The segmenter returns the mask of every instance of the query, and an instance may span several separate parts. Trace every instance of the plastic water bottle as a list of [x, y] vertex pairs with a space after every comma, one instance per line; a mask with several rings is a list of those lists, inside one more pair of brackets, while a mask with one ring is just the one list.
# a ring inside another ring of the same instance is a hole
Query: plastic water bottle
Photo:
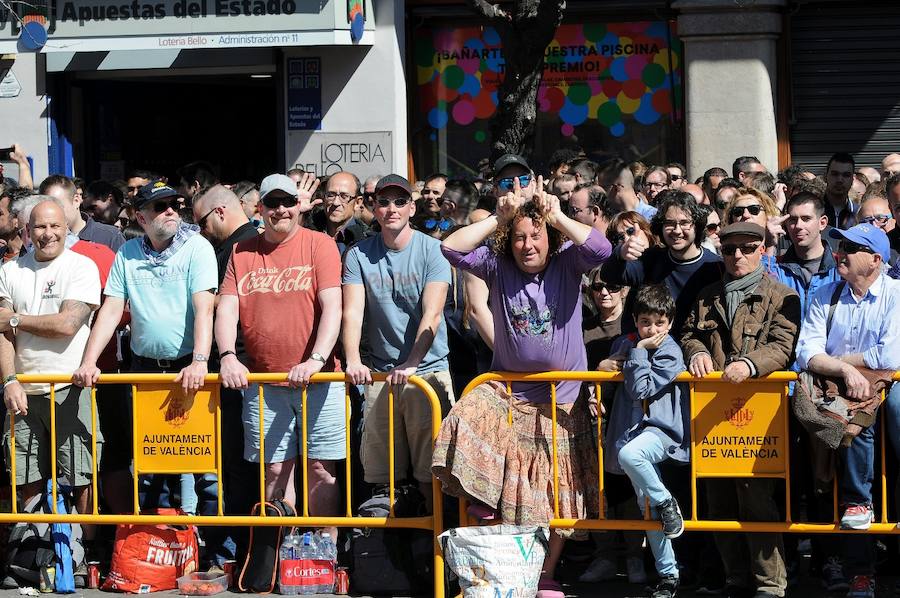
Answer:
[[286, 595], [295, 595], [301, 593], [300, 579], [293, 575], [299, 554], [298, 548], [300, 537], [294, 534], [288, 534], [283, 540], [279, 550], [279, 575], [278, 579], [279, 593]]
[[318, 539], [317, 544], [322, 558], [330, 561], [334, 564], [337, 560], [337, 549], [336, 544], [329, 532], [323, 532], [320, 534], [317, 533]]

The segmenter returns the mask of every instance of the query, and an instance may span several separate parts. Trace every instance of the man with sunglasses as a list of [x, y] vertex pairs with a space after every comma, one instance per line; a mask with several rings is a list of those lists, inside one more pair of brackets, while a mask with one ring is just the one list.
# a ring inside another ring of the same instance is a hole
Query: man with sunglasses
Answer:
[[676, 162], [672, 162], [664, 166], [670, 176], [670, 189], [681, 190], [683, 186], [689, 183], [686, 177], [686, 166]]
[[[345, 408], [342, 383], [318, 383], [307, 386], [307, 414], [302, 411], [300, 387], [308, 385], [314, 373], [339, 370], [333, 349], [339, 333], [341, 308], [340, 257], [335, 244], [327, 235], [302, 227], [300, 217], [319, 185], [313, 174], [305, 172], [297, 183], [284, 174], [269, 175], [260, 183], [261, 213], [266, 226], [263, 234], [239, 242], [231, 255], [221, 289], [215, 327], [223, 386], [243, 390], [244, 459], [253, 462], [265, 461], [266, 498], [284, 493], [284, 501], [298, 506], [294, 479], [299, 465], [303, 417], [308, 427], [307, 466], [310, 473], [308, 502], [310, 513], [317, 516], [337, 516], [340, 492], [335, 478], [337, 461], [345, 458]], [[288, 372], [288, 383], [264, 385], [265, 406], [260, 414], [259, 385], [248, 383], [247, 372]], [[238, 325], [243, 337], [249, 368], [238, 360], [236, 344]], [[260, 456], [260, 417], [265, 422], [265, 454]]]
[[[800, 300], [795, 292], [766, 275], [762, 262], [765, 251], [765, 229], [754, 222], [737, 222], [724, 227], [719, 234], [725, 270], [725, 278], [701, 289], [683, 326], [682, 345], [688, 369], [694, 376], [703, 377], [714, 371], [723, 371], [723, 380], [733, 384], [785, 369], [791, 364], [800, 318]], [[714, 537], [726, 571], [726, 583], [732, 591], [726, 595], [754, 595], [759, 598], [784, 596], [787, 584], [782, 537], [778, 534], [765, 533], [744, 535], [716, 533]], [[775, 481], [768, 479], [718, 479], [706, 481], [709, 516], [716, 520], [774, 521], [779, 519], [779, 509], [774, 499]]]
[[591, 183], [578, 185], [572, 193], [568, 203], [568, 213], [570, 217], [577, 221], [592, 227], [604, 234], [610, 224], [611, 211], [605, 195]]
[[[387, 175], [375, 187], [374, 213], [381, 232], [358, 243], [346, 253], [343, 277], [343, 346], [346, 357], [346, 373], [354, 384], [367, 384], [361, 455], [366, 483], [387, 484], [389, 480], [388, 457], [388, 393], [391, 388], [394, 394], [395, 432], [394, 436], [396, 481], [403, 480], [409, 467], [430, 505], [432, 441], [430, 405], [418, 388], [407, 383], [411, 375], [419, 375], [436, 390], [444, 416], [454, 399], [448, 361], [448, 337], [443, 311], [451, 278], [450, 265], [441, 253], [439, 241], [411, 228], [410, 221], [416, 210], [409, 181], [398, 175]], [[369, 343], [369, 363], [363, 364], [360, 353], [364, 316], [367, 321], [365, 332]], [[372, 383], [370, 370], [389, 373], [386, 383]]]
[[504, 154], [494, 163], [494, 196], [498, 199], [514, 192], [517, 182], [523, 201], [530, 201], [534, 195], [536, 188], [536, 181], [534, 175], [527, 162], [523, 157], [513, 154]]
[[888, 234], [895, 228], [896, 222], [891, 212], [889, 204], [886, 198], [876, 195], [863, 200], [857, 213], [857, 219], [859, 223], [871, 224], [880, 228]]
[[[900, 370], [900, 319], [896, 315], [900, 309], [900, 282], [891, 279], [884, 271], [884, 264], [890, 257], [890, 246], [886, 235], [881, 229], [870, 224], [858, 224], [846, 230], [832, 229], [829, 234], [840, 242], [836, 255], [837, 270], [843, 281], [824, 286], [816, 294], [803, 322], [797, 348], [797, 360], [800, 367], [815, 374], [841, 379], [846, 386], [846, 396], [853, 401], [868, 401], [874, 394], [868, 378], [859, 369]], [[840, 526], [845, 529], [868, 529], [874, 519], [872, 504], [872, 484], [874, 476], [875, 413], [868, 422], [855, 417], [847, 427], [851, 440], [849, 446], [837, 448], [838, 501], [844, 508]], [[848, 595], [855, 598], [874, 597], [874, 550], [871, 536], [840, 535], [845, 571], [852, 578]]]

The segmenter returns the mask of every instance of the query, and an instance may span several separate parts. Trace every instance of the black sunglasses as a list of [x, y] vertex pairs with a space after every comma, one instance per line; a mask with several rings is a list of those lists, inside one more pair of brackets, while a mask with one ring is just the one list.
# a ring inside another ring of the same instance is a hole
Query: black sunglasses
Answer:
[[170, 207], [173, 211], [178, 212], [182, 205], [180, 199], [182, 198], [174, 197], [168, 200], [160, 200], [152, 203], [150, 206], [155, 213], [158, 214], [165, 212]]
[[609, 284], [604, 282], [595, 282], [591, 284], [591, 289], [596, 292], [601, 292], [605, 288], [610, 293], [616, 293], [621, 291], [623, 287], [620, 285]]
[[749, 212], [753, 216], [759, 215], [763, 208], [762, 206], [758, 204], [745, 206], [737, 207], [733, 207], [730, 211], [731, 218], [734, 219], [741, 217], [745, 211]]
[[200, 227], [201, 230], [205, 229], [207, 220], [212, 213], [217, 210], [219, 206], [215, 206], [204, 215], [204, 216], [197, 220], [196, 224]]
[[723, 255], [731, 257], [735, 255], [738, 250], [740, 250], [741, 254], [745, 256], [752, 254], [759, 248], [761, 244], [759, 241], [755, 243], [751, 243], [739, 245], [733, 244], [723, 244], [720, 249]]
[[706, 225], [706, 230], [709, 232], [714, 232], [720, 229], [720, 223], [710, 223]]
[[298, 200], [295, 196], [285, 195], [274, 196], [270, 194], [261, 200], [266, 208], [274, 210], [281, 206], [287, 208], [291, 208], [297, 205]]
[[837, 252], [847, 254], [853, 254], [863, 252], [871, 254], [876, 253], [870, 247], [849, 241], [840, 241]]
[[378, 207], [385, 208], [389, 206], [392, 202], [398, 208], [406, 206], [411, 200], [410, 198], [406, 197], [394, 198], [396, 199], [385, 198], [376, 198], [376, 203]]

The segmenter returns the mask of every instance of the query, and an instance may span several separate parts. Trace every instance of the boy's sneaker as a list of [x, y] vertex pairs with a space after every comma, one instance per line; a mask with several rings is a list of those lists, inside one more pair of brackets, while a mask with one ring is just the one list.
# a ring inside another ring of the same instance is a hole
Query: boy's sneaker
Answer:
[[642, 585], [647, 584], [648, 579], [644, 565], [644, 561], [642, 557], [628, 557], [626, 560], [626, 569], [629, 583]]
[[851, 580], [849, 589], [846, 595], [849, 598], [875, 598], [875, 581], [873, 576], [861, 575], [857, 575]]
[[678, 504], [674, 497], [671, 497], [657, 506], [658, 518], [662, 524], [662, 531], [666, 538], [671, 539], [679, 537], [684, 531], [684, 521]]
[[858, 505], [849, 505], [845, 510], [841, 520], [841, 529], [862, 530], [868, 530], [874, 520], [874, 515], [871, 504], [860, 504]]
[[617, 566], [616, 562], [603, 556], [598, 556], [579, 577], [577, 581], [591, 583], [603, 581], [608, 581], [616, 578], [617, 574]]
[[831, 591], [849, 590], [849, 583], [844, 573], [841, 560], [837, 557], [832, 556], [827, 558], [825, 563], [822, 567], [822, 583], [826, 590]]
[[656, 585], [652, 590], [650, 594], [650, 598], [674, 598], [679, 585], [678, 581], [678, 577], [670, 575], [662, 576]]

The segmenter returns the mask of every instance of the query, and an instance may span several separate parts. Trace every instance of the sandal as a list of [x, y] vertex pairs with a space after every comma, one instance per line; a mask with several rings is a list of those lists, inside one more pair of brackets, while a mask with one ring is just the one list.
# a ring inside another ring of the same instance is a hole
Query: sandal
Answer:
[[488, 522], [496, 520], [498, 516], [497, 511], [486, 506], [472, 503], [467, 508], [467, 513], [469, 516], [482, 522]]
[[540, 579], [538, 586], [538, 591], [535, 598], [565, 598], [565, 595], [559, 582], [553, 579]]

